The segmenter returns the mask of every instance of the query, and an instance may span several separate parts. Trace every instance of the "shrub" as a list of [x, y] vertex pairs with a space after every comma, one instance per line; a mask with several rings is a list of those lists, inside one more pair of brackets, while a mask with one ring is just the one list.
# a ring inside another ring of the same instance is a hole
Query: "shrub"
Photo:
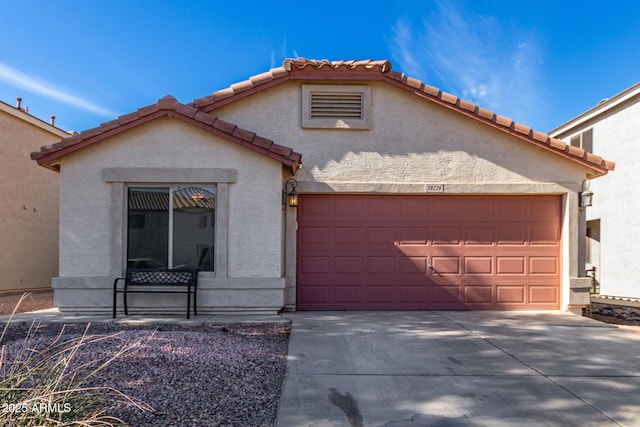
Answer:
[[[5, 426], [35, 427], [90, 426], [120, 426], [127, 425], [120, 419], [108, 414], [106, 408], [121, 403], [134, 406], [142, 411], [154, 411], [151, 407], [144, 403], [133, 399], [116, 389], [108, 386], [91, 386], [91, 379], [133, 347], [128, 343], [122, 342], [117, 351], [111, 356], [103, 359], [87, 357], [83, 352], [93, 343], [103, 340], [118, 339], [118, 333], [107, 335], [89, 335], [89, 323], [80, 336], [64, 339], [64, 326], [52, 342], [44, 344], [35, 338], [39, 325], [32, 324], [22, 341], [9, 357], [6, 351], [5, 338], [17, 309], [17, 305], [0, 337], [0, 425]], [[24, 294], [21, 301], [29, 294]]]

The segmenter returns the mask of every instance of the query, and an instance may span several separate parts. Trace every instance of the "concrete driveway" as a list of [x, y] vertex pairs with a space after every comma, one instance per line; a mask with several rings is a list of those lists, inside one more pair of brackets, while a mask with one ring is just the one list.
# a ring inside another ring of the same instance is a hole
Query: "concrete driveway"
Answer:
[[288, 370], [276, 423], [277, 427], [384, 427], [453, 426], [595, 426], [611, 425], [640, 426], [640, 334], [571, 314], [559, 312], [425, 312], [303, 312], [286, 314], [294, 322], [289, 347]]

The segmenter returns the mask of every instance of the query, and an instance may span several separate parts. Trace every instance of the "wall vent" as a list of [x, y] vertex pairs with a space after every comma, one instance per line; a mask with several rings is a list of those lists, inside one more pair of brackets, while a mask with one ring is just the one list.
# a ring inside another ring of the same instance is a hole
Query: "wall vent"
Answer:
[[371, 87], [363, 85], [302, 85], [302, 128], [337, 129], [370, 129], [370, 121]]
[[331, 118], [344, 119], [357, 119], [362, 120], [364, 116], [363, 107], [363, 93], [334, 93], [312, 92], [310, 95], [310, 119], [317, 119]]

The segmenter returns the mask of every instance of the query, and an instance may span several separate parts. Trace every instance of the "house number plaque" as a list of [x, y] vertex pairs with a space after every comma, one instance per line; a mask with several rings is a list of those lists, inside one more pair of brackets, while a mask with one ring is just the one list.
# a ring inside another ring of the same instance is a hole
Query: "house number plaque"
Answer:
[[426, 184], [426, 187], [425, 192], [430, 193], [437, 193], [444, 192], [444, 184]]

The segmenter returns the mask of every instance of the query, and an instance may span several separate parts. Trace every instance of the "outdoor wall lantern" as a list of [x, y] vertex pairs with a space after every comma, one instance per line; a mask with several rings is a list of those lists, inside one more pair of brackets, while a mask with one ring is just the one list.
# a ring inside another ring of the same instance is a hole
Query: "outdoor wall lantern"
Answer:
[[[296, 190], [298, 183], [294, 178], [289, 178], [285, 183], [285, 188], [283, 192], [282, 197], [283, 211], [287, 203], [291, 207], [298, 208], [298, 194]], [[287, 191], [290, 185], [292, 190]]]
[[593, 193], [589, 189], [590, 183], [589, 181], [585, 179], [582, 183], [582, 190], [579, 194], [579, 206], [582, 207], [588, 207], [592, 206]]

